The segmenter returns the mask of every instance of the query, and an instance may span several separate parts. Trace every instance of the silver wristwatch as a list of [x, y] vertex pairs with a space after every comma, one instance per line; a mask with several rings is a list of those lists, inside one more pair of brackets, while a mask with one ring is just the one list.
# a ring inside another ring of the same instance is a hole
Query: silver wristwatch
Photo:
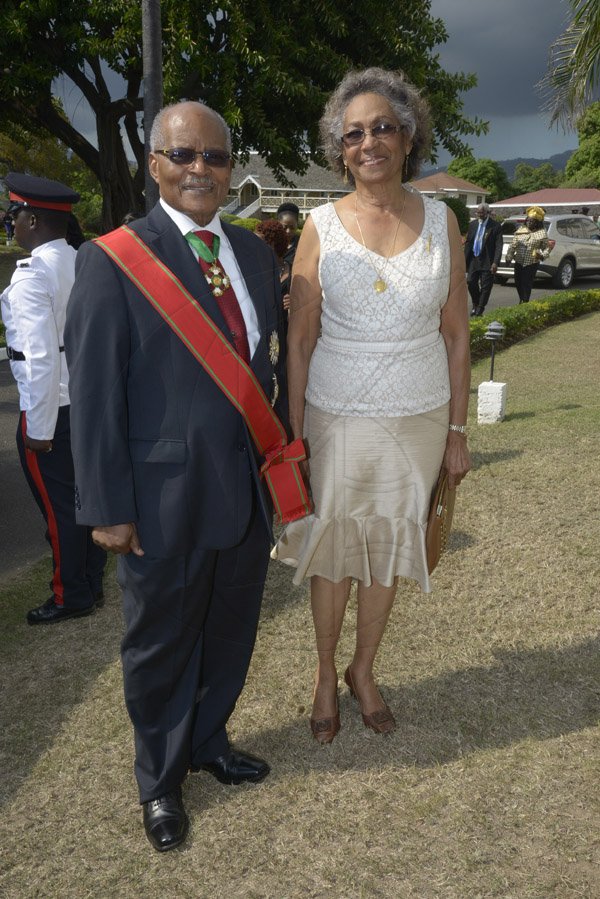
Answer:
[[467, 429], [466, 425], [449, 424], [449, 430], [459, 433], [465, 436], [467, 435]]

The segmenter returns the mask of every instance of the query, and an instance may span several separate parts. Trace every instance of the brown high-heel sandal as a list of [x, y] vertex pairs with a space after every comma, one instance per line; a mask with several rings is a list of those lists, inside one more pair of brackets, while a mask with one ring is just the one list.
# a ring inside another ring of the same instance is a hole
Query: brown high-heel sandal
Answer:
[[[368, 714], [363, 713], [361, 708], [362, 719], [365, 726], [380, 734], [385, 734], [389, 733], [395, 729], [396, 723], [394, 716], [389, 707], [385, 704], [383, 709], [376, 710], [375, 712]], [[352, 697], [355, 698], [360, 705], [351, 672], [348, 666], [344, 674], [344, 679], [349, 688]]]
[[310, 725], [313, 736], [317, 742], [323, 745], [331, 743], [339, 731], [341, 726], [340, 719], [338, 702], [337, 701], [337, 687], [336, 690], [336, 706], [338, 706], [335, 716], [319, 719], [310, 718]]

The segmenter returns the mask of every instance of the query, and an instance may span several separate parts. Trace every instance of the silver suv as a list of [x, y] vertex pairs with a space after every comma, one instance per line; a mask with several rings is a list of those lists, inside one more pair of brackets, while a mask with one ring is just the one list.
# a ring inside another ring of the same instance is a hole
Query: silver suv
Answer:
[[[587, 274], [600, 274], [600, 227], [586, 216], [573, 214], [550, 214], [545, 217], [545, 224], [551, 249], [550, 255], [539, 265], [536, 277], [550, 278], [554, 287], [566, 289], [570, 287], [577, 276]], [[525, 220], [524, 215], [510, 217], [502, 222], [503, 247], [501, 259], [496, 276], [497, 282], [504, 283], [514, 276], [514, 264], [506, 262], [506, 253], [516, 230]]]

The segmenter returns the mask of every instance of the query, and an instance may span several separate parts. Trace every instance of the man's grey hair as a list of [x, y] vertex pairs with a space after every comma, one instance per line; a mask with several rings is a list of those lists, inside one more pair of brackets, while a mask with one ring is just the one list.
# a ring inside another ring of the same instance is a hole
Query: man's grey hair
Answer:
[[484, 210], [488, 216], [490, 212], [490, 208], [489, 204], [485, 203], [480, 203], [477, 207], [477, 211], [482, 210]]
[[231, 154], [232, 148], [232, 144], [231, 131], [225, 119], [217, 112], [206, 104], [201, 101], [183, 101], [167, 105], [158, 112], [153, 122], [150, 133], [149, 142], [151, 153], [161, 149], [167, 149], [165, 146], [165, 139], [164, 126], [171, 112], [177, 107], [182, 105], [186, 102], [194, 102], [213, 113], [222, 125], [225, 134], [227, 151]]
[[[412, 142], [412, 149], [408, 161], [408, 171], [405, 175], [405, 180], [410, 180], [418, 174], [421, 162], [429, 156], [431, 141], [431, 131], [429, 107], [416, 87], [406, 81], [403, 73], [372, 67], [367, 69], [348, 72], [328, 100], [320, 124], [321, 147], [333, 171], [340, 174], [344, 172], [341, 141], [345, 113], [348, 106], [355, 97], [367, 93], [380, 94], [388, 101], [404, 133]], [[354, 183], [349, 171], [348, 178]]]

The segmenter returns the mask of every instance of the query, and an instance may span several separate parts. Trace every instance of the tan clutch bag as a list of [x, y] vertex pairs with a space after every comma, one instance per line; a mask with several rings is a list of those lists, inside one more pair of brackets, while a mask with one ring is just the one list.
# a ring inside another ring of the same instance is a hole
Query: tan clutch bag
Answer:
[[426, 547], [428, 570], [431, 575], [438, 564], [442, 554], [446, 549], [451, 527], [455, 501], [455, 488], [449, 489], [448, 484], [448, 476], [446, 471], [442, 469], [432, 495], [426, 533]]

